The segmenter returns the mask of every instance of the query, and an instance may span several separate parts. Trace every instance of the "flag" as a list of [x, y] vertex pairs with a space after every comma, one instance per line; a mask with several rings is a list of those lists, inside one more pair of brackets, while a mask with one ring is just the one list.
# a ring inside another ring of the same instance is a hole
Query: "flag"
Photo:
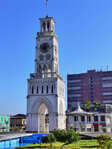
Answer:
[[46, 0], [46, 6], [48, 4], [48, 0]]

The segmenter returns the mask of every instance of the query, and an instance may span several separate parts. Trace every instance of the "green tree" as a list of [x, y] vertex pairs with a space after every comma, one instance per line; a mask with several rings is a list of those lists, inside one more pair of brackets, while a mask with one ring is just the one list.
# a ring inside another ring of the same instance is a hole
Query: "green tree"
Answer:
[[76, 142], [80, 139], [80, 135], [73, 130], [74, 129], [66, 130], [62, 129], [64, 130], [62, 130], [58, 129], [53, 132], [53, 133], [57, 141], [64, 143], [60, 148], [61, 149], [63, 148], [63, 146], [70, 144], [74, 142]]
[[83, 107], [87, 110], [89, 110], [91, 105], [91, 102], [89, 101], [87, 101], [83, 103]]
[[[87, 110], [89, 110], [92, 104], [91, 101], [87, 101], [83, 103], [83, 107]], [[97, 109], [101, 104], [98, 102], [94, 102], [93, 105], [94, 107], [93, 108], [95, 112]]]
[[94, 102], [94, 108], [95, 112], [97, 109], [101, 104], [98, 102]]
[[56, 142], [55, 136], [52, 134], [48, 134], [50, 135], [43, 136], [42, 142], [45, 143], [50, 143], [51, 148], [52, 147], [52, 143]]

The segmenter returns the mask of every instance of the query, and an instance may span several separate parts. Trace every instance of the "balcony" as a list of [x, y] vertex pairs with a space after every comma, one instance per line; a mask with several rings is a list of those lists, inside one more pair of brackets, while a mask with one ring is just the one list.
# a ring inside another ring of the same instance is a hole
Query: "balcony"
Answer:
[[31, 73], [30, 75], [30, 79], [43, 79], [54, 78], [58, 78], [62, 80], [63, 80], [61, 76], [55, 72], [49, 72], [47, 73]]

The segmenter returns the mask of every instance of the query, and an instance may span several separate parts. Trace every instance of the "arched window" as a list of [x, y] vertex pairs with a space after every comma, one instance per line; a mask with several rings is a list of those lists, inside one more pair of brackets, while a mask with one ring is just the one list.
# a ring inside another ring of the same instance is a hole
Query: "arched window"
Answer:
[[43, 87], [42, 85], [41, 92], [42, 94], [43, 92]]
[[37, 95], [38, 93], [38, 85], [37, 87]]
[[45, 32], [45, 22], [43, 22], [43, 32]]
[[46, 76], [46, 66], [45, 63], [42, 71], [42, 78], [45, 78]]
[[48, 85], [46, 88], [46, 93], [48, 93]]
[[44, 60], [44, 56], [42, 55], [40, 55], [39, 58], [40, 60]]
[[32, 94], [34, 94], [34, 87], [32, 85]]
[[48, 76], [49, 78], [52, 77], [52, 74], [51, 71], [52, 73], [51, 66], [49, 63], [48, 70]]
[[46, 60], [50, 60], [51, 56], [52, 55], [48, 54], [46, 56]]
[[54, 91], [53, 84], [51, 87], [51, 93], [55, 92]]
[[43, 73], [42, 72], [42, 69], [40, 64], [39, 66], [39, 74]]
[[50, 31], [50, 26], [48, 21], [47, 24], [47, 31]]

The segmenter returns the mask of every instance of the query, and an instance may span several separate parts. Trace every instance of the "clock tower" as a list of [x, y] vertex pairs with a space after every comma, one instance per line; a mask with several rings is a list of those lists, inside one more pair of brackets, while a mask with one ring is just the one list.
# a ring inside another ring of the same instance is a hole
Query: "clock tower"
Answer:
[[41, 18], [40, 21], [40, 32], [37, 33], [36, 43], [35, 54], [35, 73], [30, 74], [30, 79], [28, 79], [27, 108], [27, 132], [35, 132], [42, 133], [51, 132], [55, 129], [65, 129], [66, 127], [65, 106], [65, 85], [62, 78], [59, 74], [59, 70], [58, 49], [58, 41], [57, 36], [55, 32], [55, 22], [53, 18], [51, 17], [47, 17], [45, 18]]

